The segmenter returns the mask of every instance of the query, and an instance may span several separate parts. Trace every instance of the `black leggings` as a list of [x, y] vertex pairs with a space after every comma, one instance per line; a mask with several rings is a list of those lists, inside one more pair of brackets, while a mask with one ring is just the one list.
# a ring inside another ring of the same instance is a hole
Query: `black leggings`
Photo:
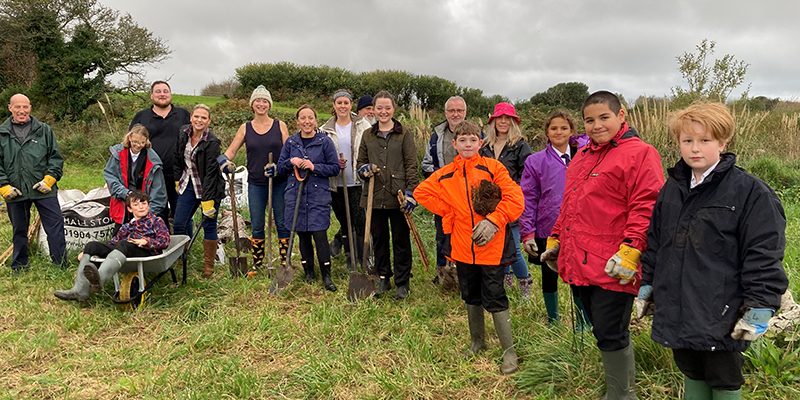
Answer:
[[117, 250], [123, 253], [127, 257], [148, 257], [153, 255], [150, 250], [142, 248], [132, 243], [122, 240], [112, 245], [106, 243], [95, 241], [91, 241], [86, 244], [84, 248], [84, 254], [87, 255], [97, 256], [103, 258], [107, 257], [113, 250]]
[[307, 231], [297, 232], [299, 240], [299, 246], [302, 262], [307, 264], [313, 271], [314, 268], [314, 244], [316, 244], [317, 259], [321, 267], [324, 266], [330, 266], [330, 247], [327, 238], [327, 232], [324, 230], [320, 231]]
[[[529, 255], [528, 258], [529, 262], [541, 266], [542, 280], [542, 293], [556, 293], [558, 290], [558, 278], [559, 276], [557, 272], [551, 270], [545, 263], [540, 260], [538, 256], [534, 257]], [[535, 241], [539, 250], [539, 255], [546, 250], [546, 238], [535, 238]]]

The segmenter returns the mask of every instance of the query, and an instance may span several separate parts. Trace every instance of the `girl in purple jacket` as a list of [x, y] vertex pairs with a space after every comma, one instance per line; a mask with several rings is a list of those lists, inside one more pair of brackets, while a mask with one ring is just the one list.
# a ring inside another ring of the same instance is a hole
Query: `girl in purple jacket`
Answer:
[[[588, 136], [584, 135], [575, 136], [575, 121], [568, 111], [558, 110], [549, 116], [545, 125], [545, 132], [548, 139], [546, 148], [526, 158], [520, 184], [525, 198], [525, 208], [522, 215], [519, 219], [520, 233], [523, 248], [529, 255], [529, 261], [542, 267], [542, 290], [549, 323], [555, 323], [559, 321], [557, 288], [558, 274], [538, 259], [539, 249], [544, 250], [546, 246], [546, 241], [558, 217], [565, 187], [566, 170], [572, 158], [578, 150], [589, 142]], [[588, 329], [588, 321], [580, 299], [573, 297], [580, 314], [578, 329]]]

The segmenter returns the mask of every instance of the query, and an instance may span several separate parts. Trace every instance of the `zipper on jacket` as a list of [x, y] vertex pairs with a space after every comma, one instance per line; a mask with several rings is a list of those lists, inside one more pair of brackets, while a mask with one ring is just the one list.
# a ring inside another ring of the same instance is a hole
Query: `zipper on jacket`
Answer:
[[584, 259], [582, 260], [582, 264], [587, 264], [588, 252], [586, 251], [584, 251]]
[[[465, 185], [466, 196], [470, 214], [472, 227], [475, 228], [474, 215], [472, 211], [471, 196], [468, 181], [466, 173], [466, 164], [466, 163], [462, 166]], [[472, 264], [476, 264], [476, 259], [475, 254], [474, 243], [472, 243], [470, 247], [472, 252], [473, 262]]]
[[727, 312], [729, 308], [729, 305], [725, 305], [724, 309], [723, 310], [721, 315], [724, 316]]

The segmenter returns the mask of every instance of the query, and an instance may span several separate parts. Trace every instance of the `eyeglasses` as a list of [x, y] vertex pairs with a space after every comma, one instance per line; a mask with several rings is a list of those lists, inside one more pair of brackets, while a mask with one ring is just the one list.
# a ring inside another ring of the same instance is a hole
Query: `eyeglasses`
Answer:
[[466, 113], [466, 109], [446, 109], [445, 112], [449, 114], [462, 114]]

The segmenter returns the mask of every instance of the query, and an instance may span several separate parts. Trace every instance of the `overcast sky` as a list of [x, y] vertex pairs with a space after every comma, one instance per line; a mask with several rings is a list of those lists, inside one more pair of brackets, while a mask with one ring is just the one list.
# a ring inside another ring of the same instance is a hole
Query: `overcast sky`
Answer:
[[100, 0], [103, 5], [131, 14], [138, 23], [166, 41], [172, 51], [171, 58], [155, 68], [147, 68], [149, 80], [169, 78], [174, 93], [198, 94], [207, 83], [233, 77], [236, 68], [251, 63], [289, 62], [306, 65], [328, 65], [358, 72], [380, 69], [394, 69], [439, 76], [465, 86], [482, 89], [486, 95], [501, 94], [513, 100], [525, 99], [561, 82], [579, 81], [588, 84], [590, 92], [603, 89], [621, 93], [630, 101], [643, 94], [660, 96], [669, 93], [672, 86], [684, 84], [677, 68], [676, 56], [691, 50], [705, 38], [716, 41], [715, 58], [730, 54], [751, 64], [744, 84], [752, 83], [751, 94], [800, 101], [800, 0], [747, 1], [553, 0], [504, 1], [500, 0], [392, 1], [323, 0], [307, 1], [206, 1]]

